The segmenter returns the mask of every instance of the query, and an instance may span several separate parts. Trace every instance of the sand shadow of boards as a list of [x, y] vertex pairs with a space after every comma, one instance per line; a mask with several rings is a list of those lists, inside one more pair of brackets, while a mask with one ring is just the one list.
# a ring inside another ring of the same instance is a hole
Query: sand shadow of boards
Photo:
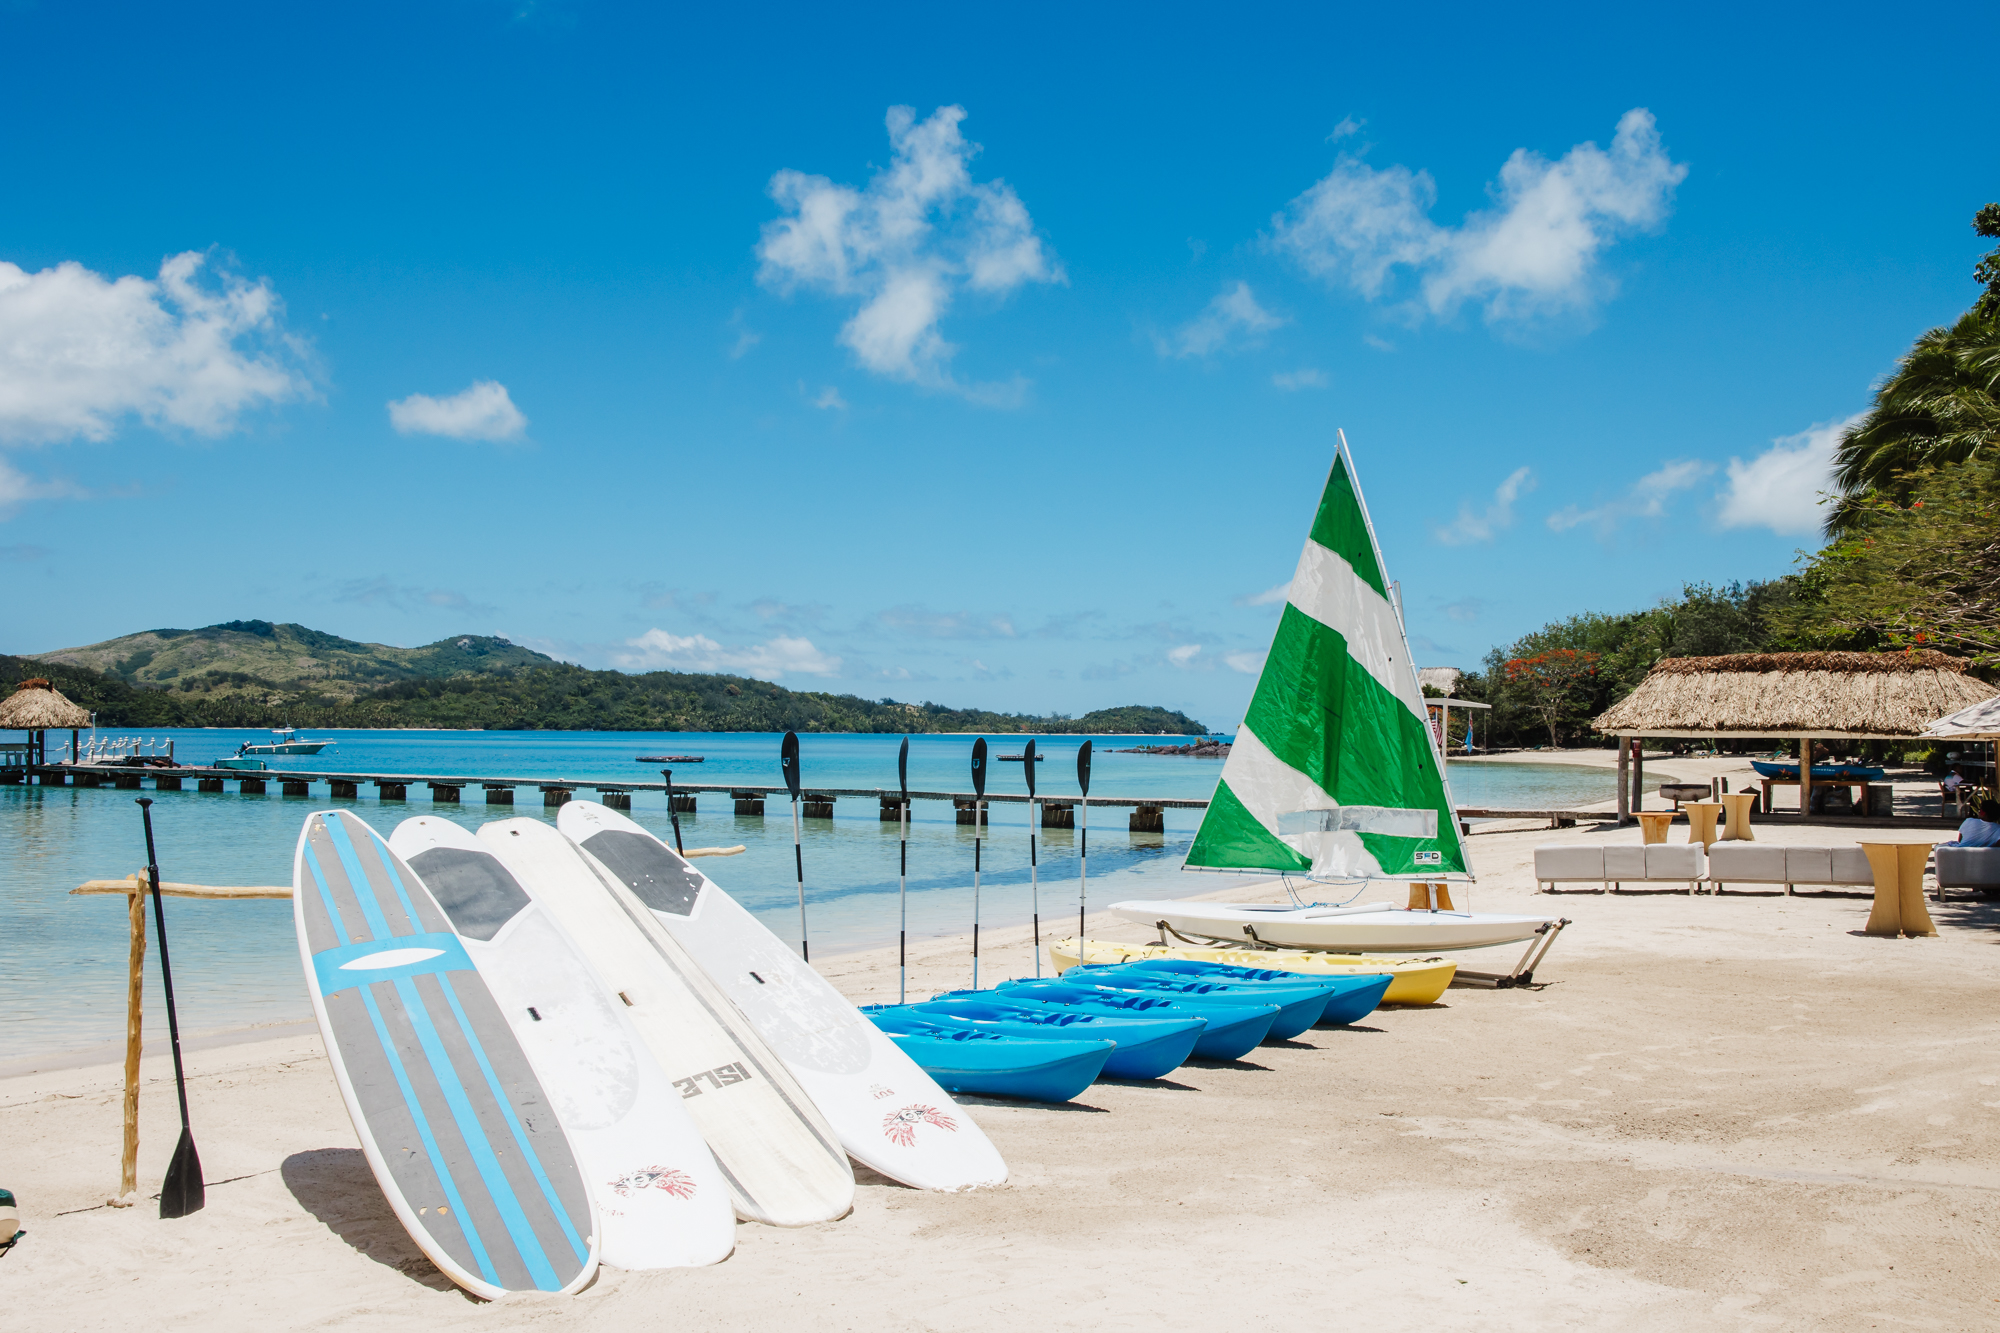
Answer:
[[390, 1207], [361, 1150], [353, 1148], [324, 1148], [294, 1153], [281, 1164], [281, 1178], [296, 1200], [313, 1216], [360, 1254], [434, 1290], [449, 1291], [457, 1288], [416, 1245]]

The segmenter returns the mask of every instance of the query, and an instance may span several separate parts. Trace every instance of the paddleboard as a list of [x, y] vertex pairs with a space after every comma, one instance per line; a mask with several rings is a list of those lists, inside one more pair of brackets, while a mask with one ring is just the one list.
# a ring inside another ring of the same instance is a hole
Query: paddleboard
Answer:
[[[1422, 1005], [1436, 1003], [1455, 976], [1457, 963], [1441, 958], [1385, 958], [1354, 954], [1279, 950], [1209, 948], [1181, 945], [1140, 944], [1090, 940], [1085, 950], [1092, 962], [1118, 962], [1153, 958], [1194, 960], [1320, 976], [1388, 975], [1392, 980], [1380, 1003]], [[1081, 960], [1074, 936], [1050, 944], [1050, 956], [1058, 971], [1074, 966]]]
[[621, 1003], [607, 990], [564, 930], [471, 831], [437, 815], [406, 819], [391, 835], [388, 846], [421, 878], [448, 918], [549, 1094], [596, 1199], [602, 1263], [628, 1270], [702, 1266], [722, 1261], [733, 1249], [736, 1220], [725, 1182], [671, 1079], [648, 1050]]
[[557, 829], [540, 820], [520, 818], [484, 824], [478, 842], [497, 856], [527, 893], [566, 931], [630, 1019], [714, 1154], [737, 1212], [745, 1218], [783, 1227], [837, 1220], [852, 1209], [855, 1186], [851, 1167], [837, 1135], [808, 1093], [748, 1020], [635, 895], [599, 872]]
[[1483, 948], [1526, 941], [1554, 922], [1551, 917], [1401, 909], [1387, 902], [1345, 907], [1292, 907], [1282, 904], [1238, 904], [1170, 900], [1114, 902], [1108, 910], [1124, 919], [1153, 927], [1162, 921], [1182, 935], [1258, 943], [1303, 950], [1422, 952]]
[[307, 817], [294, 857], [294, 912], [307, 987], [342, 1096], [366, 1158], [394, 1212], [426, 1255], [458, 1285], [489, 1299], [513, 1291], [578, 1291], [599, 1264], [594, 1201], [555, 1108], [460, 938], [423, 884], [366, 823], [346, 812], [318, 812]]
[[571, 801], [558, 814], [558, 828], [585, 851], [611, 879], [644, 903], [650, 917], [673, 935], [754, 1024], [826, 1114], [850, 1156], [882, 1174], [916, 1188], [948, 1191], [1004, 1183], [1006, 1165], [988, 1138], [929, 1075], [752, 914], [648, 831], [628, 818], [595, 802]]

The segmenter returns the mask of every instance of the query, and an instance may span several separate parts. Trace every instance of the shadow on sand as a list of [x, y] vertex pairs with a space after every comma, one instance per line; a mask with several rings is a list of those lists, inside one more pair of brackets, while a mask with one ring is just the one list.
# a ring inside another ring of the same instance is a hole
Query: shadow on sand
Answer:
[[449, 1291], [457, 1288], [416, 1245], [390, 1207], [361, 1150], [353, 1148], [324, 1148], [296, 1153], [286, 1158], [280, 1167], [283, 1182], [300, 1204], [326, 1227], [362, 1255], [434, 1290]]

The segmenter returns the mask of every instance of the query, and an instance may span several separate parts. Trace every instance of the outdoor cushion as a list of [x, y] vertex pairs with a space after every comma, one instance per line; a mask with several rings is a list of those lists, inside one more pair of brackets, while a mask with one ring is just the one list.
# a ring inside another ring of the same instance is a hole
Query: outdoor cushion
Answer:
[[1874, 876], [1865, 852], [1858, 846], [1830, 848], [1831, 872], [1827, 882], [1846, 885], [1874, 885]]
[[1823, 847], [1792, 847], [1786, 849], [1786, 882], [1792, 884], [1822, 885], [1835, 883], [1832, 877], [1831, 849]]
[[1699, 880], [1703, 876], [1706, 859], [1701, 844], [1654, 844], [1644, 848], [1646, 855], [1647, 880]]
[[1759, 883], [1789, 883], [1785, 848], [1739, 842], [1719, 843], [1710, 849], [1708, 859], [1708, 879], [1718, 882]]
[[1574, 881], [1601, 881], [1605, 880], [1603, 847], [1592, 845], [1545, 845], [1535, 848], [1534, 859], [1536, 880], [1543, 882]]
[[1603, 848], [1604, 868], [1604, 878], [1609, 881], [1644, 881], [1647, 877], [1647, 847], [1642, 845], [1608, 845]]
[[1935, 851], [1936, 877], [1940, 889], [1951, 887], [2000, 887], [2000, 848], [1958, 848], [1939, 846]]

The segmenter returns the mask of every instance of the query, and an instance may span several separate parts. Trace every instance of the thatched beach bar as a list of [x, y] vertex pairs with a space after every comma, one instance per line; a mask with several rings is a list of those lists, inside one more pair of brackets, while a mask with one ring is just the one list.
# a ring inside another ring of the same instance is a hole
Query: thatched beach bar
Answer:
[[1966, 674], [1968, 662], [1939, 652], [1782, 652], [1665, 659], [1656, 665], [1634, 691], [1594, 720], [1592, 729], [1618, 738], [1618, 820], [1631, 823], [1643, 792], [1643, 743], [1647, 740], [1759, 740], [1797, 744], [1799, 757], [1799, 820], [1811, 820], [1812, 746], [1817, 741], [1920, 741], [1933, 721], [1996, 696], [1994, 687]]

